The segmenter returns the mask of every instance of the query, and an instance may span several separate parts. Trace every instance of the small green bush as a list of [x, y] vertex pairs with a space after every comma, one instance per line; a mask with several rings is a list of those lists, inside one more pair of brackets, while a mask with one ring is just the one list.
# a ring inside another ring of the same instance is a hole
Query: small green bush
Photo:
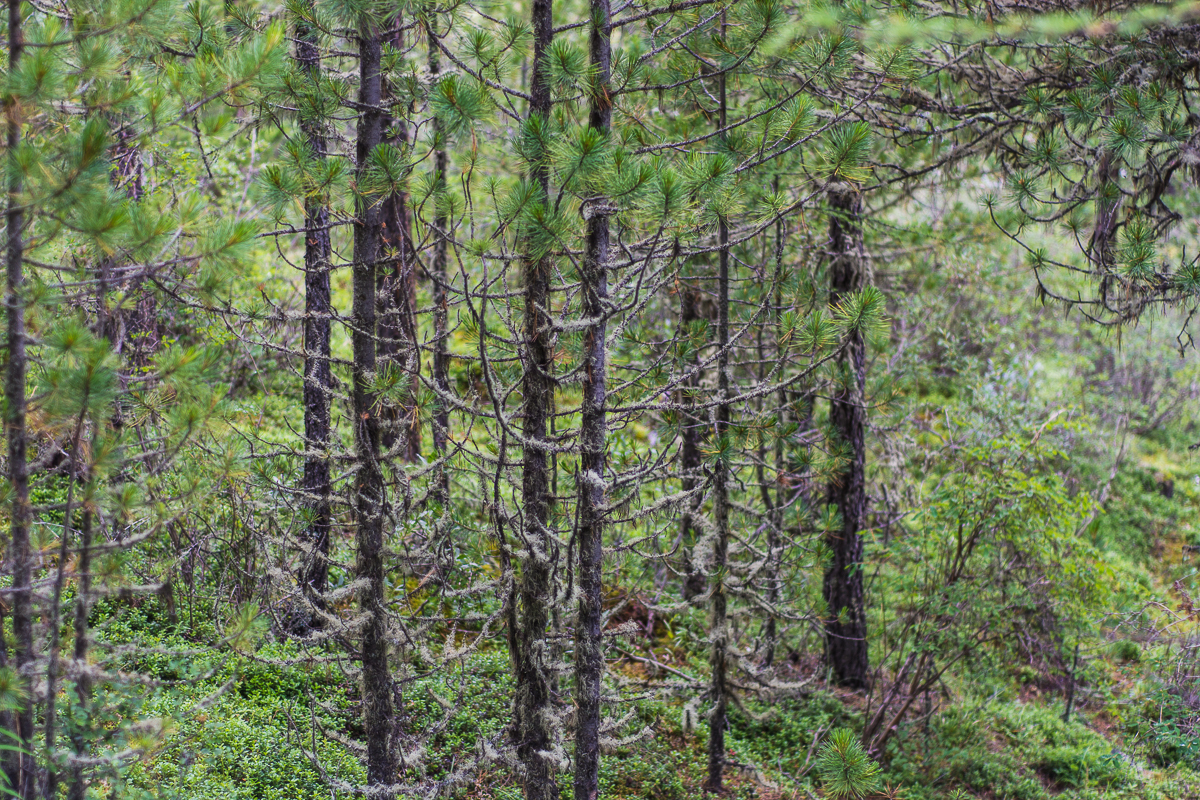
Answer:
[[1118, 661], [1126, 663], [1136, 663], [1141, 661], [1142, 654], [1140, 645], [1136, 642], [1127, 639], [1114, 642], [1109, 651], [1111, 656]]
[[1060, 784], [1076, 787], [1095, 785], [1102, 786], [1118, 786], [1124, 784], [1129, 777], [1125, 762], [1119, 755], [1112, 753], [1100, 753], [1091, 748], [1081, 749], [1067, 746], [1049, 748], [1038, 761], [1038, 767], [1047, 777]]

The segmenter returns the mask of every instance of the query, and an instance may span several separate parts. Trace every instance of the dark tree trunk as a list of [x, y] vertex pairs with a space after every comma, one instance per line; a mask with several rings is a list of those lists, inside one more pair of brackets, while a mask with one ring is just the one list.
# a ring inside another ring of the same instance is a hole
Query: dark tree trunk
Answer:
[[[83, 711], [85, 720], [90, 710], [92, 695], [92, 680], [87, 668], [88, 636], [88, 618], [90, 610], [92, 538], [93, 517], [91, 509], [85, 506], [82, 516], [80, 531], [80, 545], [78, 561], [78, 583], [74, 614], [74, 645], [73, 656], [77, 673], [75, 688], [76, 698]], [[67, 800], [86, 800], [87, 783], [82, 764], [77, 762], [72, 765]], [[86, 757], [89, 744], [85, 732], [78, 723], [72, 723], [70, 736], [75, 755], [81, 758]]]
[[[517, 595], [519, 610], [513, 657], [516, 677], [515, 730], [518, 757], [524, 769], [525, 793], [528, 800], [555, 800], [559, 793], [553, 765], [542, 753], [552, 750], [552, 677], [548, 660], [550, 646], [546, 636], [553, 596], [552, 575], [556, 552], [549, 528], [549, 476], [546, 440], [554, 387], [552, 375], [551, 322], [549, 318], [549, 294], [552, 265], [550, 257], [524, 260], [523, 405], [522, 486], [524, 551]], [[534, 0], [532, 7], [534, 47], [529, 113], [548, 119], [553, 101], [543, 67], [552, 39], [552, 0]], [[538, 166], [531, 175], [541, 190], [543, 202], [549, 202], [549, 178], [545, 166]]]
[[[781, 579], [783, 511], [786, 501], [783, 490], [784, 458], [783, 437], [777, 433], [773, 443], [773, 462], [776, 490], [774, 499], [767, 482], [762, 481], [762, 494], [768, 512], [767, 555], [766, 577], [767, 581], [766, 598], [772, 610], [764, 626], [764, 666], [773, 664], [778, 635], [775, 608], [781, 597]], [[788, 412], [786, 387], [782, 385], [783, 373], [787, 363], [787, 346], [781, 339], [783, 307], [782, 291], [785, 226], [783, 219], [778, 219], [775, 228], [775, 236], [772, 319], [777, 335], [775, 350], [780, 386], [776, 394], [776, 431], [786, 430]], [[765, 451], [760, 461], [760, 469], [765, 470]], [[779, 182], [777, 177], [774, 184], [775, 191], [779, 190]], [[765, 365], [766, 359], [759, 359]]]
[[[43, 718], [45, 752], [49, 756], [43, 773], [42, 797], [53, 798], [58, 796], [59, 777], [55, 754], [58, 734], [57, 726], [58, 718], [57, 708], [61, 646], [61, 637], [52, 632], [49, 638], [49, 655], [46, 670], [46, 697]], [[76, 496], [78, 482], [86, 485], [90, 471], [88, 466], [68, 486], [63, 513], [63, 523], [54, 583], [51, 593], [49, 617], [47, 627], [50, 632], [60, 631], [62, 611], [62, 597], [69, 558]], [[90, 386], [85, 384], [83, 391], [83, 401], [71, 442], [69, 458], [74, 473], [80, 457], [80, 440], [86, 418], [86, 411]]]
[[[827, 658], [838, 682], [852, 688], [866, 688], [868, 681], [868, 657], [862, 560], [863, 548], [861, 534], [866, 512], [865, 477], [865, 344], [860, 333], [853, 332], [838, 361], [840, 379], [831, 392], [830, 422], [838, 437], [850, 448], [850, 459], [844, 471], [828, 485], [827, 501], [836, 506], [842, 521], [841, 530], [828, 534], [828, 543], [834, 557], [824, 576], [823, 589], [829, 615], [825, 624]], [[838, 185], [829, 190], [830, 220], [830, 300], [833, 305], [869, 284], [869, 278], [862, 248], [862, 198], [852, 186]]]
[[[26, 389], [27, 366], [24, 299], [24, 230], [26, 221], [21, 195], [23, 188], [21, 171], [15, 160], [22, 134], [19, 108], [15, 96], [5, 97], [7, 155], [9, 159], [6, 216], [6, 323], [7, 357], [5, 387], [8, 452], [8, 474], [11, 490], [10, 533], [10, 560], [13, 572], [11, 601], [13, 621], [15, 667], [31, 684], [33, 676], [25, 673], [34, 660], [32, 569], [30, 547], [31, 511], [29, 493], [29, 467], [27, 458]], [[12, 717], [16, 728], [11, 744], [21, 748], [20, 752], [6, 751], [5, 763], [10, 786], [22, 800], [33, 800], [37, 792], [36, 768], [32, 736], [34, 727], [33, 696], [31, 691]], [[24, 46], [20, 0], [8, 0], [9, 74], [15, 74]]]
[[[698, 370], [685, 381], [680, 393], [681, 403], [681, 446], [680, 457], [681, 489], [685, 492], [695, 491], [702, 481], [700, 474], [701, 461], [700, 440], [705, 426], [693, 411], [701, 376]], [[698, 512], [703, 497], [697, 496], [685, 502], [680, 519], [680, 545], [685, 557], [682, 595], [685, 600], [693, 600], [704, 592], [706, 580], [703, 569], [697, 564], [695, 516]], [[679, 290], [681, 333], [690, 336], [695, 323], [701, 319], [699, 292], [694, 288], [681, 281]], [[699, 360], [694, 352], [685, 368], [694, 370]]]
[[[722, 217], [718, 222], [719, 261], [717, 313], [718, 363], [718, 399], [714, 432], [720, 456], [714, 466], [713, 493], [715, 531], [712, 576], [710, 592], [711, 618], [710, 625], [712, 678], [709, 693], [713, 705], [709, 716], [710, 730], [708, 753], [708, 772], [704, 787], [709, 792], [719, 793], [723, 791], [723, 775], [729, 687], [727, 672], [728, 636], [727, 599], [725, 581], [729, 539], [728, 455], [730, 377], [729, 372], [729, 233], [727, 221]], [[723, 73], [719, 78], [719, 128], [726, 128], [727, 110], [726, 81]], [[725, 31], [725, 21], [722, 17], [721, 36]]]
[[[323, 597], [328, 587], [328, 563], [332, 517], [331, 504], [331, 470], [329, 456], [331, 440], [331, 331], [332, 311], [329, 269], [331, 250], [328, 207], [316, 199], [305, 199], [305, 268], [304, 381], [303, 385], [305, 453], [301, 493], [310, 516], [306, 538], [311, 549], [302, 567], [300, 582], [310, 601], [323, 608]], [[321, 69], [317, 33], [303, 20], [297, 26], [297, 61], [315, 90]], [[301, 120], [300, 127], [314, 158], [325, 159], [328, 145], [319, 120]]]
[[[417, 350], [416, 319], [416, 261], [412, 245], [409, 194], [402, 190], [388, 196], [382, 204], [382, 240], [391, 267], [377, 272], [377, 288], [380, 307], [378, 356], [381, 361], [390, 362], [404, 374], [405, 385], [399, 405], [385, 404], [382, 427], [382, 445], [389, 452], [399, 441], [401, 448], [398, 456], [411, 463], [420, 459], [420, 430], [415, 401], [420, 361]], [[387, 117], [384, 126], [389, 129], [386, 140], [402, 150], [407, 149], [409, 138], [407, 120], [403, 115]], [[398, 16], [392, 25], [389, 43], [398, 53], [404, 50], [403, 18]], [[393, 88], [385, 82], [383, 89], [385, 103], [393, 102]]]
[[[111, 274], [116, 263], [112, 258], [101, 259], [98, 269], [98, 302], [97, 327], [99, 334], [108, 339], [114, 351], [123, 355], [126, 360], [126, 381], [130, 374], [148, 367], [156, 349], [160, 338], [158, 308], [152, 285], [144, 272], [137, 274], [130, 280], [118, 280], [115, 286], [110, 285]], [[144, 170], [141, 151], [133, 141], [133, 132], [130, 126], [114, 121], [117, 128], [110, 154], [112, 165], [111, 184], [134, 202], [141, 199], [144, 188]], [[111, 289], [117, 289], [125, 295], [112, 312], [108, 311], [106, 294]], [[132, 309], [126, 301], [129, 297], [133, 298]]]
[[[596, 800], [599, 790], [600, 735], [602, 679], [605, 665], [602, 635], [602, 576], [606, 457], [606, 400], [607, 272], [609, 261], [609, 208], [606, 198], [599, 198], [589, 208], [587, 242], [582, 271], [582, 315], [589, 323], [584, 335], [583, 393], [581, 404], [579, 503], [579, 612], [575, 641], [576, 715], [576, 769], [574, 779], [574, 800]], [[611, 67], [611, 12], [609, 0], [591, 0], [591, 62], [595, 72], [589, 120], [590, 127], [608, 133], [611, 128], [611, 107], [608, 90]]]
[[[448, 292], [449, 286], [448, 261], [448, 232], [449, 220], [439, 199], [447, 187], [448, 154], [441, 121], [435, 118], [433, 124], [435, 142], [434, 163], [435, 208], [433, 254], [431, 260], [431, 276], [434, 306], [433, 313], [434, 352], [432, 362], [433, 380], [436, 392], [432, 435], [435, 455], [439, 463], [435, 476], [434, 498], [445, 514], [449, 506], [449, 472], [446, 463], [449, 426], [449, 364]], [[431, 26], [427, 32], [431, 40], [429, 47], [429, 69], [434, 82], [440, 75], [439, 49], [432, 40], [438, 36], [437, 31]]]
[[[160, 342], [161, 334], [158, 302], [153, 290], [153, 283], [149, 275], [142, 273], [133, 278], [127, 292], [135, 297], [131, 311], [119, 311], [121, 316], [118, 348], [123, 350], [129, 365], [135, 371], [145, 371], [149, 369]], [[126, 124], [117, 132], [117, 142], [113, 149], [112, 158], [116, 168], [113, 180], [131, 200], [138, 201], [142, 198], [144, 170], [141, 151], [133, 142], [133, 132]]]
[[[362, 709], [367, 755], [367, 776], [373, 798], [393, 798], [395, 793], [386, 788], [397, 779], [393, 733], [394, 721], [393, 690], [388, 661], [384, 561], [385, 482], [380, 461], [381, 427], [372, 381], [377, 368], [376, 339], [377, 315], [376, 276], [381, 244], [381, 219], [379, 206], [368, 200], [358, 200], [354, 225], [352, 327], [354, 437], [356, 462], [353, 484], [353, 503], [357, 535], [356, 576], [366, 585], [358, 591], [359, 605], [366, 619], [361, 628]], [[366, 170], [370, 153], [382, 141], [383, 115], [381, 104], [381, 36], [367, 25], [360, 33], [360, 75], [356, 157], [360, 179]]]
[[1087, 253], [1100, 275], [1100, 296], [1106, 308], [1113, 310], [1110, 300], [1113, 278], [1111, 272], [1114, 265], [1113, 250], [1119, 218], [1120, 194], [1111, 197], [1106, 196], [1107, 186], [1120, 176], [1115, 173], [1112, 161], [1112, 154], [1108, 147], [1103, 147], [1098, 161], [1096, 177], [1097, 185], [1097, 194], [1094, 226]]

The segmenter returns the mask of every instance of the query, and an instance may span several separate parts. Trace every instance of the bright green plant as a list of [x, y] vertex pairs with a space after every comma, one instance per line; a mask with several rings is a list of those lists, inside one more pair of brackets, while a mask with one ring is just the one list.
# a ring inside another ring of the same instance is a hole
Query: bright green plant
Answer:
[[817, 769], [827, 794], [835, 798], [850, 798], [854, 800], [865, 797], [878, 789], [880, 781], [880, 768], [871, 758], [854, 732], [848, 728], [839, 728], [831, 732], [826, 743], [820, 749], [817, 762]]

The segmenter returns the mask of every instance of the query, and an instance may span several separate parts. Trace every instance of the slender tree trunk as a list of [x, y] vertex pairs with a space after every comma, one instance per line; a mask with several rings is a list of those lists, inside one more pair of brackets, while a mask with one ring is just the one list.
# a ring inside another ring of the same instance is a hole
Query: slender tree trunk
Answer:
[[[417, 354], [416, 319], [416, 268], [411, 236], [411, 217], [408, 192], [402, 190], [388, 196], [382, 204], [382, 229], [383, 245], [391, 260], [391, 269], [380, 270], [377, 276], [377, 289], [381, 310], [379, 322], [379, 360], [392, 362], [404, 374], [406, 383], [399, 405], [386, 404], [382, 432], [383, 447], [389, 451], [400, 441], [400, 457], [409, 463], [420, 459], [420, 430], [415, 401], [420, 360]], [[389, 142], [404, 151], [410, 142], [407, 121], [403, 115], [387, 117], [384, 127], [389, 129]], [[393, 22], [389, 42], [398, 53], [404, 50], [403, 17], [399, 16]], [[385, 82], [383, 89], [385, 103], [394, 102], [392, 87]]]
[[[0, 667], [7, 670], [12, 668], [11, 664], [8, 638], [5, 633], [5, 619], [7, 615], [5, 606], [0, 605]], [[0, 711], [0, 725], [5, 733], [11, 734], [17, 730], [15, 719], [18, 712], [6, 709]], [[5, 774], [4, 779], [7, 786], [13, 766], [10, 760], [14, 754], [6, 752], [0, 758], [3, 758], [2, 766]]]
[[[143, 270], [132, 279], [127, 292], [135, 297], [131, 312], [120, 311], [124, 353], [133, 374], [148, 370], [160, 344], [161, 332], [158, 302], [148, 271]], [[141, 151], [134, 140], [133, 130], [127, 125], [122, 125], [117, 134], [117, 141], [111, 157], [117, 169], [113, 179], [118, 186], [123, 187], [127, 197], [136, 202], [141, 199], [144, 188], [144, 169]]]
[[[586, 250], [582, 271], [582, 315], [589, 323], [584, 335], [583, 394], [581, 404], [581, 464], [579, 484], [579, 615], [575, 640], [576, 716], [576, 770], [574, 778], [574, 800], [596, 800], [599, 793], [600, 733], [602, 681], [605, 665], [602, 636], [602, 579], [606, 457], [606, 400], [607, 272], [609, 261], [609, 213], [607, 198], [598, 198], [590, 207]], [[588, 125], [608, 135], [611, 128], [611, 106], [608, 90], [611, 68], [611, 10], [609, 0], [591, 0], [591, 63], [595, 73]]]
[[[26, 383], [27, 366], [24, 297], [24, 229], [26, 222], [21, 196], [23, 189], [21, 169], [16, 162], [16, 152], [21, 143], [22, 127], [18, 98], [10, 95], [5, 98], [7, 155], [9, 159], [6, 218], [6, 321], [7, 357], [5, 387], [8, 452], [8, 476], [11, 488], [10, 533], [10, 557], [13, 571], [12, 596], [15, 668], [30, 686], [33, 682], [27, 670], [34, 661], [32, 570], [30, 547], [31, 509], [29, 495], [29, 467], [27, 458]], [[31, 690], [13, 717], [16, 724], [12, 744], [22, 749], [6, 755], [6, 769], [10, 785], [22, 800], [34, 800], [37, 791], [36, 768], [33, 753], [33, 694]], [[15, 73], [24, 48], [20, 0], [8, 0], [9, 75]]]
[[[776, 492], [772, 502], [769, 487], [764, 484], [763, 493], [768, 509], [768, 529], [767, 600], [773, 610], [780, 599], [781, 578], [783, 510], [786, 502], [783, 489], [784, 459], [783, 437], [778, 434], [774, 436], [773, 455]], [[779, 369], [777, 379], [781, 383], [776, 395], [776, 426], [778, 431], [785, 430], [787, 425], [787, 390], [782, 384], [783, 372], [787, 363], [787, 346], [782, 340], [782, 324], [783, 306], [782, 291], [785, 226], [783, 219], [778, 219], [775, 228], [775, 267], [773, 279], [773, 304], [772, 317], [776, 332], [776, 358]], [[764, 664], [769, 667], [774, 660], [778, 634], [776, 614], [770, 613], [765, 626], [765, 645]], [[774, 184], [775, 191], [779, 190], [779, 182], [777, 177]]]
[[1120, 177], [1115, 172], [1112, 162], [1112, 154], [1108, 147], [1103, 147], [1097, 165], [1097, 194], [1094, 226], [1088, 250], [1090, 259], [1100, 274], [1100, 289], [1101, 299], [1105, 307], [1111, 310], [1110, 295], [1114, 278], [1111, 273], [1114, 261], [1113, 256], [1113, 246], [1115, 242], [1121, 198], [1119, 193], [1112, 197], [1105, 196], [1106, 187]]
[[[836, 506], [842, 521], [841, 529], [828, 534], [828, 543], [834, 557], [825, 574], [823, 586], [828, 615], [825, 625], [827, 658], [838, 682], [852, 688], [866, 688], [869, 670], [862, 563], [863, 547], [861, 534], [866, 512], [865, 477], [865, 344], [859, 332], [853, 332], [839, 359], [840, 383], [833, 388], [830, 405], [830, 422], [840, 439], [850, 448], [850, 459], [844, 471], [829, 484], [827, 492], [828, 502]], [[830, 301], [835, 304], [868, 284], [867, 266], [862, 251], [862, 198], [853, 187], [839, 184], [829, 190], [830, 218]]]
[[1105, 198], [1104, 192], [1108, 184], [1115, 178], [1112, 163], [1112, 154], [1108, 148], [1103, 148], [1097, 163], [1097, 171], [1096, 175], [1097, 189], [1096, 213], [1090, 249], [1092, 258], [1100, 268], [1110, 268], [1113, 262], [1112, 250], [1118, 219], [1120, 196], [1113, 198]]
[[[700, 373], [698, 371], [685, 381], [681, 391], [681, 446], [680, 457], [681, 489], [685, 492], [693, 492], [702, 482], [700, 476], [701, 458], [700, 443], [703, 425], [693, 411], [700, 384]], [[697, 560], [695, 549], [697, 537], [695, 517], [699, 512], [702, 497], [698, 496], [685, 501], [680, 520], [680, 543], [685, 559], [682, 595], [685, 600], [693, 600], [703, 593], [706, 581], [704, 572]], [[680, 304], [680, 327], [683, 335], [690, 336], [695, 323], [701, 319], [699, 294], [695, 288], [681, 281], [679, 290]], [[699, 360], [694, 352], [685, 368], [695, 368]]]
[[[61, 639], [57, 634], [61, 621], [62, 595], [65, 582], [77, 488], [76, 481], [72, 480], [68, 486], [64, 511], [64, 516], [54, 583], [51, 595], [48, 629], [51, 633], [49, 637], [49, 655], [46, 670], [46, 697], [43, 723], [44, 733], [44, 746], [48, 757], [43, 776], [42, 796], [48, 798], [56, 798], [58, 791], [59, 779], [55, 753], [57, 742], [57, 707], [61, 644]], [[86, 414], [90, 385], [84, 385], [82, 406], [71, 441], [69, 461], [72, 473], [79, 458], [79, 445]], [[88, 469], [79, 477], [86, 483]]]
[[[713, 705], [709, 716], [710, 730], [708, 753], [708, 773], [704, 788], [710, 792], [719, 793], [723, 791], [723, 771], [725, 760], [725, 735], [729, 692], [727, 675], [728, 631], [726, 581], [729, 535], [729, 499], [728, 495], [730, 394], [729, 355], [729, 233], [727, 221], [722, 217], [718, 222], [719, 263], [717, 312], [718, 362], [718, 400], [714, 435], [721, 455], [714, 466], [714, 521], [716, 529], [710, 595], [711, 680], [710, 695]], [[727, 110], [726, 80], [723, 73], [719, 78], [719, 128], [726, 128]], [[721, 23], [721, 36], [726, 32], [724, 16]]]
[[[85, 504], [80, 527], [80, 544], [77, 576], [78, 580], [74, 614], [74, 646], [73, 655], [76, 673], [75, 691], [77, 700], [83, 711], [85, 720], [90, 711], [92, 695], [92, 682], [87, 662], [88, 646], [88, 618], [90, 610], [92, 539], [93, 515], [90, 507]], [[82, 763], [72, 763], [68, 793], [68, 800], [86, 800], [87, 784]], [[75, 754], [79, 758], [86, 756], [89, 744], [85, 732], [77, 723], [73, 723], [70, 736]]]
[[[141, 368], [147, 363], [144, 355], [150, 345], [157, 342], [157, 310], [155, 297], [145, 286], [144, 276], [136, 276], [132, 282], [120, 278], [112, 287], [112, 271], [117, 263], [114, 257], [100, 259], [97, 270], [98, 288], [96, 329], [99, 335], [107, 338], [114, 352], [125, 355], [130, 368]], [[109, 181], [113, 186], [134, 202], [141, 198], [144, 188], [144, 169], [140, 150], [136, 145], [131, 127], [114, 114], [115, 140], [110, 149], [110, 160], [113, 166]], [[110, 313], [107, 303], [107, 294], [111, 287], [136, 298], [131, 311], [123, 301]], [[128, 368], [122, 380], [128, 381]]]
[[[366, 585], [359, 590], [359, 605], [366, 619], [361, 628], [362, 708], [367, 754], [367, 774], [371, 798], [393, 798], [395, 793], [386, 788], [396, 780], [396, 757], [392, 739], [395, 713], [389, 665], [385, 599], [384, 540], [386, 492], [380, 459], [381, 427], [372, 381], [377, 367], [376, 340], [377, 315], [376, 276], [381, 244], [381, 218], [378, 205], [365, 198], [358, 201], [354, 228], [352, 326], [354, 436], [356, 461], [353, 485], [353, 502], [357, 534], [356, 577]], [[370, 153], [382, 141], [383, 115], [381, 104], [381, 36], [367, 25], [359, 34], [360, 82], [358, 94], [357, 167], [360, 180], [367, 169]]]
[[[434, 236], [431, 270], [434, 307], [433, 311], [434, 343], [432, 370], [437, 397], [434, 402], [433, 426], [432, 435], [435, 455], [439, 463], [435, 476], [434, 498], [445, 514], [450, 504], [449, 473], [446, 463], [449, 423], [449, 404], [445, 398], [449, 393], [449, 358], [448, 295], [449, 284], [448, 261], [448, 230], [449, 222], [441, 196], [445, 193], [447, 185], [448, 154], [441, 121], [435, 117], [433, 127], [435, 143], [434, 158], [434, 193], [435, 201]], [[431, 23], [427, 33], [431, 40], [428, 51], [429, 69], [433, 82], [440, 76], [440, 53], [433, 40], [439, 35]]]
[[[551, 324], [548, 311], [552, 263], [550, 257], [524, 260], [524, 316], [522, 489], [524, 550], [517, 596], [520, 605], [513, 657], [516, 675], [515, 724], [518, 757], [524, 769], [525, 793], [528, 800], [555, 800], [559, 793], [553, 765], [544, 754], [552, 750], [552, 676], [548, 662], [550, 646], [546, 636], [553, 600], [552, 574], [555, 548], [548, 526], [550, 496], [548, 458], [545, 443], [554, 387], [552, 375]], [[551, 110], [551, 92], [543, 68], [552, 39], [552, 0], [534, 0], [532, 7], [534, 46], [529, 113], [548, 120]], [[541, 190], [543, 202], [549, 203], [549, 176], [544, 166], [537, 166], [531, 175]]]
[[[328, 563], [332, 519], [331, 502], [332, 485], [329, 452], [331, 441], [331, 336], [332, 308], [329, 270], [331, 250], [328, 207], [317, 199], [305, 200], [305, 306], [304, 329], [304, 384], [303, 388], [305, 452], [301, 491], [304, 503], [311, 515], [306, 536], [310, 551], [302, 568], [300, 583], [312, 603], [321, 608], [328, 585]], [[297, 26], [297, 63], [316, 89], [321, 64], [317, 33], [303, 19]], [[324, 159], [327, 154], [327, 143], [319, 121], [301, 119], [301, 130], [314, 159]]]

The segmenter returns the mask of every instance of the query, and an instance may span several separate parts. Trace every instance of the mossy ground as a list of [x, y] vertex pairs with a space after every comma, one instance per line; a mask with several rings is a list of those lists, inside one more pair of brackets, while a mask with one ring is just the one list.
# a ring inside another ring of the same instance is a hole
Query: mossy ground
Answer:
[[[1190, 726], [1200, 715], [1161, 679], [1155, 655], [1121, 642], [1091, 661], [1078, 706], [1066, 723], [1062, 692], [1040, 687], [1036, 676], [1018, 672], [1009, 687], [984, 697], [963, 693], [940, 696], [930, 714], [917, 712], [901, 725], [880, 756], [886, 793], [915, 800], [960, 796], [1020, 800], [1115, 798], [1200, 798], [1200, 742]], [[364, 776], [355, 756], [330, 737], [355, 738], [354, 689], [332, 666], [309, 663], [292, 643], [267, 641], [254, 652], [223, 660], [212, 654], [189, 659], [151, 656], [137, 666], [177, 686], [142, 689], [135, 702], [140, 716], [169, 719], [165, 741], [130, 770], [118, 797], [188, 797], [195, 800], [282, 800], [349, 796], [329, 789], [329, 777], [355, 784]], [[751, 698], [732, 712], [728, 743], [727, 797], [763, 800], [822, 797], [822, 790], [813, 769], [816, 738], [839, 726], [863, 726], [863, 699], [815, 681], [803, 694], [765, 702]], [[703, 722], [685, 731], [685, 697], [653, 692], [649, 680], [644, 686], [628, 685], [626, 693], [644, 695], [610, 711], [624, 720], [621, 733], [628, 739], [608, 749], [601, 770], [602, 796], [615, 799], [678, 800], [702, 796], [708, 731]], [[440, 780], [479, 753], [481, 741], [503, 736], [512, 686], [505, 653], [492, 651], [476, 655], [449, 672], [415, 680], [406, 688], [406, 723], [414, 730], [441, 728], [430, 740], [420, 767], [428, 779]], [[453, 797], [479, 799], [519, 798], [519, 783], [510, 767], [491, 762], [454, 790]], [[197, 643], [131, 608], [116, 614], [139, 623], [138, 643], [194, 652]], [[131, 624], [109, 625], [108, 635], [135, 633]], [[569, 797], [569, 778], [564, 777], [563, 796]]]

